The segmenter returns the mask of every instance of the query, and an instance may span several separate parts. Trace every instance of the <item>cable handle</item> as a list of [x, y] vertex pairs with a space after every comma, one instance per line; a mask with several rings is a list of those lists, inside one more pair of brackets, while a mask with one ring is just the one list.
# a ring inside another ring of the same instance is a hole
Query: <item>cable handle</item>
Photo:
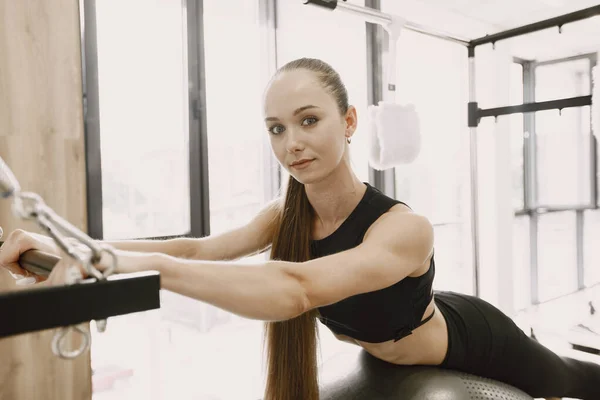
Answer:
[[[55, 266], [61, 259], [61, 258], [53, 254], [38, 250], [31, 249], [20, 255], [18, 262], [21, 267], [26, 270], [37, 275], [47, 278]], [[0, 247], [5, 243], [0, 240]]]

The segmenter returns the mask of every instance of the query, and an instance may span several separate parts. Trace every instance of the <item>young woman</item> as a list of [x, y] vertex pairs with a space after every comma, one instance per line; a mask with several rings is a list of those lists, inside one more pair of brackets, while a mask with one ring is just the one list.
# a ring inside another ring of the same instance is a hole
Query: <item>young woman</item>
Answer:
[[[109, 243], [118, 249], [118, 272], [127, 273], [152, 269], [161, 272], [162, 288], [209, 303], [244, 317], [266, 321], [269, 366], [265, 400], [318, 399], [316, 344], [316, 318], [328, 327], [338, 338], [360, 346], [372, 355], [390, 363], [405, 365], [432, 365], [459, 370], [508, 383], [536, 397], [564, 396], [588, 400], [600, 399], [600, 366], [558, 356], [528, 337], [506, 316], [493, 306], [475, 297], [449, 292], [432, 292], [435, 271], [433, 229], [427, 219], [412, 212], [408, 206], [383, 194], [357, 178], [350, 165], [349, 147], [357, 126], [357, 111], [348, 102], [347, 92], [338, 74], [327, 63], [314, 59], [300, 59], [289, 63], [278, 71], [266, 90], [264, 104], [266, 130], [278, 161], [291, 175], [285, 196], [270, 203], [247, 225], [223, 234], [197, 239], [183, 238], [164, 241], [122, 241]], [[22, 274], [16, 262], [21, 253], [32, 248], [61, 254], [48, 238], [19, 230], [10, 235], [0, 255], [0, 265]], [[259, 265], [245, 265], [228, 261], [270, 249], [272, 259]], [[59, 284], [68, 265], [64, 256], [45, 284]], [[97, 267], [103, 269], [109, 264], [106, 258]]]

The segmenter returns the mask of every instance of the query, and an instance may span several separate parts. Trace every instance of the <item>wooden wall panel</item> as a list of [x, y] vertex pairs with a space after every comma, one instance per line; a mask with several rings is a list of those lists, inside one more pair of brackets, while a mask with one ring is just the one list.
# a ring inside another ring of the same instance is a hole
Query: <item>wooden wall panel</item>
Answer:
[[[12, 169], [24, 190], [37, 193], [59, 214], [86, 232], [85, 159], [82, 111], [82, 85], [79, 10], [78, 0], [0, 0], [0, 155]], [[74, 360], [62, 360], [53, 355], [50, 345], [54, 331], [50, 330], [0, 339], [0, 399], [53, 400], [91, 399], [91, 373], [89, 352]], [[17, 220], [12, 214], [9, 201], [0, 200], [0, 223], [6, 234], [16, 228], [40, 232], [33, 224]], [[79, 343], [74, 338], [73, 347]]]

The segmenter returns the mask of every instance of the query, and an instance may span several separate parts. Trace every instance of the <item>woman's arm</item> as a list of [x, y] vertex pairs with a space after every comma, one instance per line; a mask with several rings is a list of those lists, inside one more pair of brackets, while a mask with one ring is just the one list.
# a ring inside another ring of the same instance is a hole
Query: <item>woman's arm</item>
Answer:
[[210, 304], [247, 318], [273, 321], [290, 319], [312, 309], [333, 303], [354, 295], [385, 288], [403, 279], [425, 264], [431, 255], [433, 246], [433, 231], [430, 223], [423, 217], [403, 211], [393, 211], [382, 216], [370, 229], [361, 245], [346, 251], [301, 263], [278, 261], [270, 261], [255, 265], [220, 262], [184, 260], [160, 254], [119, 253], [119, 272], [135, 272], [154, 269], [161, 273], [161, 284], [163, 288]]
[[207, 236], [202, 238], [179, 238], [164, 240], [146, 240], [108, 241], [104, 242], [119, 250], [161, 253], [174, 257], [198, 260], [231, 260], [259, 253], [269, 248], [278, 219], [282, 199], [278, 198], [268, 203], [249, 223], [235, 229], [216, 235]]

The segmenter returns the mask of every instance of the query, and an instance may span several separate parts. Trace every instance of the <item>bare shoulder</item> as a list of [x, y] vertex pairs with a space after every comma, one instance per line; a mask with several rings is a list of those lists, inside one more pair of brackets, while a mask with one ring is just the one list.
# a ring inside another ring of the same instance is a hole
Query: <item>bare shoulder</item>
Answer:
[[403, 204], [397, 204], [377, 219], [371, 226], [367, 232], [364, 239], [364, 243], [370, 243], [378, 246], [382, 246], [387, 249], [394, 252], [401, 252], [405, 254], [412, 254], [418, 259], [427, 259], [433, 251], [433, 227], [429, 219], [422, 215], [416, 213], [407, 206]]

